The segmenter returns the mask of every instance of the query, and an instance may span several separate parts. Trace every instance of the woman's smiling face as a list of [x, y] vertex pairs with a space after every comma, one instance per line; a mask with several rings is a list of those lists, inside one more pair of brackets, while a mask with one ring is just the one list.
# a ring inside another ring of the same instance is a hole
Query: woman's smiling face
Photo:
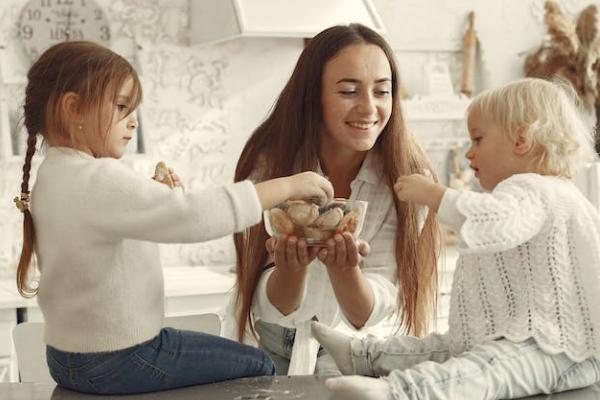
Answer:
[[389, 62], [383, 50], [378, 46], [371, 44], [356, 44], [345, 47], [325, 64], [322, 80], [321, 100], [322, 104], [324, 125], [321, 140], [352, 151], [361, 152], [370, 150], [373, 146], [389, 120], [392, 109], [392, 74]]

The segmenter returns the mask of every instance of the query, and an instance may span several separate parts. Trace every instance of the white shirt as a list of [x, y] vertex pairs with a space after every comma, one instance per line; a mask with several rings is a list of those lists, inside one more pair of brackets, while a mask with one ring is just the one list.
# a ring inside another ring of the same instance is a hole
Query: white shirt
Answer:
[[39, 169], [32, 195], [32, 212], [36, 236], [36, 249], [41, 273], [38, 302], [45, 319], [45, 343], [64, 351], [75, 352], [96, 352], [117, 350], [139, 344], [157, 335], [163, 323], [164, 285], [158, 250], [156, 243], [198, 242], [212, 239], [242, 230], [260, 221], [262, 208], [253, 184], [248, 181], [200, 191], [184, 191], [180, 188], [171, 189], [149, 178], [138, 175], [121, 162], [111, 158], [97, 158], [68, 148], [50, 147]]
[[448, 188], [443, 198], [438, 213], [440, 220], [454, 227], [460, 233], [461, 245], [453, 282], [449, 320], [450, 350], [455, 354], [471, 349], [474, 345], [502, 337], [518, 342], [533, 337], [542, 349], [551, 354], [563, 352], [574, 361], [578, 362], [592, 355], [600, 356], [600, 215], [574, 185], [571, 181], [562, 178], [520, 173], [501, 182], [491, 193], [458, 192]]
[[[373, 311], [364, 326], [365, 328], [377, 324], [396, 310], [397, 288], [394, 283], [396, 276], [395, 238], [396, 232], [396, 212], [392, 192], [385, 182], [381, 161], [374, 151], [369, 151], [356, 177], [351, 184], [351, 200], [367, 200], [368, 205], [363, 227], [358, 237], [371, 245], [371, 252], [361, 263], [360, 268], [373, 292]], [[318, 344], [310, 335], [310, 322], [315, 315], [320, 322], [335, 327], [341, 320], [353, 327], [346, 319], [338, 304], [324, 264], [316, 258], [308, 267], [305, 289], [300, 306], [290, 314], [284, 315], [269, 301], [267, 294], [267, 281], [274, 268], [268, 269], [263, 273], [257, 286], [252, 310], [256, 319], [290, 328], [296, 328], [296, 335], [288, 374], [313, 374]]]

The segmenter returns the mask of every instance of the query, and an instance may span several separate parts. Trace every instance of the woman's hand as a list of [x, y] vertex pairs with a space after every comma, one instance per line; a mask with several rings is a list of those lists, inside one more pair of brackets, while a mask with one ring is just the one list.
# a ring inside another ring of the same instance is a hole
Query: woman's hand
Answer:
[[270, 276], [267, 285], [267, 295], [271, 303], [284, 315], [288, 315], [300, 306], [304, 292], [307, 268], [311, 261], [316, 257], [317, 249], [312, 247], [308, 248], [304, 239], [299, 239], [294, 236], [284, 236], [276, 239], [272, 238], [268, 239], [266, 243], [267, 250], [273, 259], [276, 267]]
[[320, 250], [318, 254], [319, 259], [329, 268], [341, 271], [358, 267], [361, 258], [367, 255], [370, 250], [369, 244], [361, 240], [356, 240], [349, 231], [342, 234], [336, 234], [333, 238], [328, 240], [328, 247]]
[[266, 245], [267, 250], [273, 259], [276, 268], [280, 270], [295, 273], [304, 272], [306, 268], [316, 257], [319, 249], [314, 247], [308, 247], [304, 239], [293, 236], [284, 236], [277, 238], [271, 238], [267, 240]]

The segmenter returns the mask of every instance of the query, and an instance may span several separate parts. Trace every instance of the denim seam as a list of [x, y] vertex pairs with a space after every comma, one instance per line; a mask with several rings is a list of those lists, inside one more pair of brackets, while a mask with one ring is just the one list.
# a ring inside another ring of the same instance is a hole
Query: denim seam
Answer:
[[[496, 360], [499, 361], [503, 361], [513, 359], [523, 355], [520, 353], [513, 352], [511, 356], [501, 357], [497, 357], [495, 356], [488, 359], [483, 365], [482, 363], [480, 368], [468, 370], [461, 374], [452, 375], [446, 378], [432, 381], [427, 381], [428, 384], [443, 386], [447, 386], [449, 382], [461, 378], [469, 377], [478, 374], [480, 374], [484, 371], [493, 367], [492, 361]], [[419, 382], [415, 381], [414, 384], [407, 384], [405, 383], [401, 385], [403, 390], [405, 390], [412, 386], [421, 387], [426, 378], [424, 378], [417, 381]], [[521, 350], [525, 350], [529, 349], [528, 354], [533, 346], [527, 346]], [[531, 350], [536, 350], [536, 347]]]
[[380, 353], [388, 355], [401, 356], [420, 356], [428, 354], [448, 353], [448, 350], [438, 350], [422, 352], [417, 352], [407, 353], [399, 352], [387, 351], [381, 350]]
[[149, 362], [139, 355], [140, 354], [135, 353], [134, 355], [133, 353], [133, 362], [137, 364], [141, 367], [143, 368], [147, 367], [153, 371], [153, 372], [157, 372], [161, 375], [161, 379], [169, 376], [167, 372], [158, 367], [153, 363]]

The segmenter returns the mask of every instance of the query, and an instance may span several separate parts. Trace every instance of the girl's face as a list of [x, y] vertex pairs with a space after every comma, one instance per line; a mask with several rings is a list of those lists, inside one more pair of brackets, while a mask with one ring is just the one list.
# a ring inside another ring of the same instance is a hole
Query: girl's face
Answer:
[[321, 146], [333, 146], [337, 149], [345, 149], [354, 152], [364, 152], [371, 149], [389, 120], [392, 109], [392, 76], [390, 64], [385, 54], [381, 48], [372, 44], [357, 44], [348, 46], [343, 49], [326, 63], [322, 78], [322, 88], [321, 99], [323, 110], [324, 127], [321, 133]]
[[484, 118], [476, 112], [470, 112], [467, 121], [468, 128], [471, 139], [471, 145], [466, 153], [466, 157], [470, 162], [470, 167], [475, 171], [475, 175], [479, 180], [481, 187], [488, 191], [492, 191], [497, 184], [515, 174], [519, 173], [526, 172], [525, 163], [525, 159], [516, 155], [516, 139], [514, 142], [497, 126]]
[[125, 148], [134, 135], [138, 125], [136, 114], [130, 107], [133, 93], [133, 78], [128, 78], [119, 91], [116, 101], [112, 106], [112, 124], [107, 138], [106, 147], [106, 153], [104, 156], [115, 158], [121, 158], [125, 152]]

